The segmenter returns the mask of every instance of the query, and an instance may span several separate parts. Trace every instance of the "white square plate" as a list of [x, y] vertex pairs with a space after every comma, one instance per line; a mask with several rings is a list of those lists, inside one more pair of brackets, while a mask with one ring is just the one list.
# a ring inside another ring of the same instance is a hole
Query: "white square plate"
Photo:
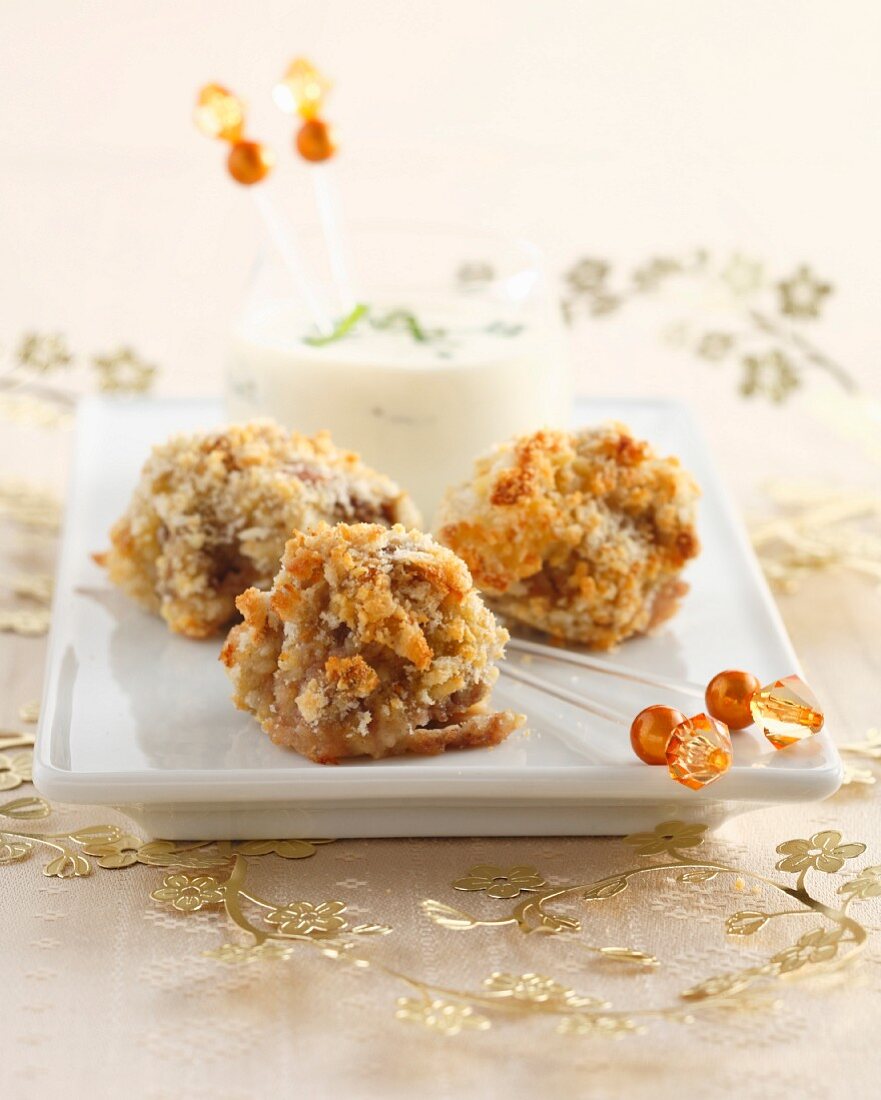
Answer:
[[[841, 782], [841, 762], [827, 733], [777, 753], [755, 729], [735, 734], [735, 764], [727, 775], [704, 792], [692, 792], [670, 781], [665, 768], [645, 766], [632, 755], [626, 729], [595, 719], [530, 688], [501, 679], [494, 691], [495, 704], [526, 712], [530, 725], [495, 749], [320, 766], [273, 744], [250, 716], [232, 707], [228, 680], [218, 660], [221, 639], [197, 642], [170, 635], [162, 621], [142, 611], [108, 582], [89, 554], [106, 547], [109, 527], [123, 511], [150, 447], [175, 432], [215, 426], [224, 418], [217, 402], [89, 399], [80, 406], [75, 461], [56, 590], [48, 666], [35, 760], [35, 783], [44, 796], [64, 802], [113, 805], [123, 810], [152, 835], [166, 838], [308, 836], [578, 835], [626, 833], [672, 816], [717, 824], [732, 814], [775, 802], [816, 800], [832, 794]], [[704, 488], [699, 521], [703, 552], [686, 574], [692, 588], [679, 615], [659, 634], [627, 642], [611, 659], [674, 679], [704, 682], [724, 667], [746, 667], [765, 681], [799, 670], [797, 660], [737, 518], [688, 411], [675, 403], [629, 400], [584, 402], [577, 410], [580, 424], [619, 418], [666, 453], [678, 454]], [[656, 692], [536, 658], [528, 668], [631, 715], [653, 702], [688, 703]]]

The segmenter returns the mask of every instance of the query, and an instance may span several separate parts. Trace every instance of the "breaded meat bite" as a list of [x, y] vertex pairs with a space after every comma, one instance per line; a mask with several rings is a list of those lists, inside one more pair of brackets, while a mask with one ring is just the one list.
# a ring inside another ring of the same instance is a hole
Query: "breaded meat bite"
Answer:
[[260, 420], [209, 433], [179, 436], [156, 448], [145, 464], [127, 511], [111, 530], [111, 549], [94, 558], [107, 569], [111, 580], [144, 607], [160, 614], [174, 632], [201, 639], [222, 629], [235, 618], [235, 598], [250, 586], [269, 588], [290, 533], [324, 521], [419, 524], [419, 516], [408, 496], [391, 480], [362, 464], [356, 454], [336, 448], [327, 432], [308, 437], [286, 431], [270, 420]]
[[437, 519], [438, 538], [465, 560], [478, 586], [498, 612], [559, 638], [607, 650], [636, 633], [648, 631], [673, 615], [687, 589], [679, 572], [700, 550], [694, 522], [700, 489], [675, 457], [659, 457], [648, 443], [635, 439], [622, 424], [610, 424], [571, 432], [544, 430], [506, 442], [476, 462], [472, 480], [447, 490]]
[[484, 605], [463, 562], [428, 535], [400, 526], [321, 524], [311, 531], [295, 533], [287, 544], [279, 572], [269, 593], [250, 588], [236, 601], [245, 621], [231, 630], [222, 657], [235, 686], [235, 705], [253, 713], [272, 740], [320, 763], [334, 763], [345, 757], [441, 753], [444, 749], [496, 745], [523, 721], [517, 714], [487, 712], [488, 698], [507, 635]]

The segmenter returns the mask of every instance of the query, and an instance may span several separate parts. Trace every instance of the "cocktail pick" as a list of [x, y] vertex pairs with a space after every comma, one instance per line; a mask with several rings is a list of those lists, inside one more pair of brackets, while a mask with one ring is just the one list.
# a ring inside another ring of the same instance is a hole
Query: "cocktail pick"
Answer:
[[538, 656], [625, 680], [704, 699], [708, 714], [726, 725], [729, 730], [738, 731], [756, 722], [775, 749], [780, 749], [805, 739], [820, 731], [824, 723], [824, 714], [816, 697], [807, 684], [797, 675], [791, 675], [764, 686], [756, 676], [743, 670], [729, 669], [716, 674], [705, 687], [691, 682], [678, 682], [606, 661], [581, 653], [524, 639], [512, 637], [507, 644], [507, 649]]
[[534, 676], [520, 667], [505, 663], [500, 668], [501, 675], [566, 702], [604, 720], [629, 729], [632, 749], [643, 762], [653, 765], [666, 764], [671, 777], [688, 788], [698, 790], [717, 780], [730, 769], [733, 759], [732, 745], [727, 725], [703, 712], [689, 717], [674, 708], [663, 706], [648, 707], [632, 719], [623, 713], [593, 701], [562, 687]]
[[316, 293], [314, 280], [310, 278], [289, 225], [280, 217], [270, 198], [263, 189], [253, 186], [264, 181], [272, 171], [276, 160], [272, 150], [263, 143], [244, 139], [245, 112], [243, 103], [236, 95], [221, 85], [212, 83], [204, 86], [199, 90], [194, 115], [195, 126], [206, 136], [227, 142], [230, 146], [226, 169], [236, 182], [247, 187], [273, 241], [294, 281], [299, 298], [303, 301], [317, 329], [325, 335], [332, 331], [332, 325]]
[[349, 314], [356, 304], [346, 239], [342, 229], [331, 161], [338, 149], [332, 128], [322, 116], [325, 100], [331, 85], [313, 64], [304, 58], [298, 58], [290, 63], [282, 79], [276, 86], [273, 93], [276, 104], [287, 113], [296, 113], [301, 121], [294, 138], [294, 149], [310, 166], [310, 174], [332, 273], [344, 316]]

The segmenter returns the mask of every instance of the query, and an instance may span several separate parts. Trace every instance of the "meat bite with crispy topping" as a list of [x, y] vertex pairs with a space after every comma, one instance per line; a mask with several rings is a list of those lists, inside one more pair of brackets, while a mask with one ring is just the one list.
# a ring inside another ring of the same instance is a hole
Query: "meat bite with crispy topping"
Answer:
[[310, 532], [296, 532], [287, 543], [280, 570], [269, 593], [250, 588], [236, 602], [245, 620], [231, 630], [221, 657], [235, 685], [235, 705], [254, 714], [272, 740], [320, 763], [334, 763], [344, 757], [441, 753], [444, 749], [496, 745], [523, 721], [517, 714], [487, 712], [488, 695], [508, 636], [484, 605], [462, 560], [427, 535], [398, 525], [388, 529], [375, 524], [319, 525]]
[[500, 612], [558, 638], [607, 649], [636, 633], [648, 631], [674, 614], [687, 587], [678, 577], [684, 565], [700, 551], [694, 522], [699, 488], [675, 457], [659, 457], [648, 443], [634, 439], [622, 424], [611, 424], [572, 432], [546, 430], [511, 440], [477, 461], [472, 480], [448, 490], [438, 512], [438, 538], [466, 561], [477, 585]]
[[306, 528], [320, 521], [336, 521], [418, 524], [419, 516], [408, 496], [393, 481], [362, 464], [356, 454], [336, 448], [326, 431], [311, 438], [286, 431], [272, 421], [262, 420], [229, 427], [221, 431], [177, 437], [154, 449], [144, 467], [126, 514], [111, 528], [111, 550], [94, 558], [108, 570], [111, 579], [143, 606], [162, 615], [172, 631], [197, 638], [217, 632], [235, 617], [235, 598], [249, 586], [270, 587], [286, 542], [293, 530]]

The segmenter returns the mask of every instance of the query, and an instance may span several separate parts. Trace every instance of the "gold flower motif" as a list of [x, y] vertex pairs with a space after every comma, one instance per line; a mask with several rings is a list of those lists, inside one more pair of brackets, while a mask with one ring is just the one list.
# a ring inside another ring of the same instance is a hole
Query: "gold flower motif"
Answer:
[[20, 366], [42, 373], [47, 373], [70, 365], [73, 358], [64, 336], [60, 333], [44, 334], [30, 332], [25, 334], [16, 352], [16, 357]]
[[4, 609], [0, 610], [0, 632], [9, 632], [25, 636], [41, 636], [48, 631], [50, 620], [50, 612], [48, 608], [14, 610]]
[[783, 400], [800, 385], [800, 379], [794, 365], [788, 356], [778, 349], [773, 349], [762, 354], [745, 356], [742, 361], [746, 372], [740, 387], [743, 396], [751, 396], [764, 393], [777, 403]]
[[510, 998], [516, 1001], [544, 1004], [555, 1004], [572, 1007], [603, 1006], [608, 1008], [607, 1003], [595, 998], [578, 995], [573, 990], [550, 978], [536, 973], [517, 975], [501, 972], [495, 972], [482, 983], [490, 993], [501, 998]]
[[624, 838], [624, 843], [635, 847], [637, 856], [646, 856], [658, 854], [676, 855], [679, 849], [698, 847], [703, 841], [707, 826], [702, 824], [690, 824], [675, 820], [661, 823], [651, 832], [632, 834]]
[[124, 346], [107, 355], [93, 357], [92, 364], [98, 375], [98, 387], [102, 392], [141, 393], [150, 390], [157, 367], [141, 359], [131, 347]]
[[881, 897], [881, 865], [862, 868], [857, 877], [843, 884], [839, 888], [838, 893], [842, 895], [849, 895], [853, 899], [865, 899], [877, 897]]
[[841, 834], [836, 831], [824, 831], [814, 834], [809, 840], [799, 839], [789, 840], [779, 845], [776, 851], [785, 857], [776, 864], [776, 869], [797, 874], [812, 868], [825, 873], [836, 873], [844, 866], [845, 860], [856, 858], [865, 851], [866, 846], [858, 842], [841, 844]]
[[814, 318], [819, 316], [822, 300], [831, 293], [833, 288], [830, 284], [822, 282], [807, 265], [802, 265], [790, 278], [777, 283], [780, 296], [780, 307], [782, 312], [789, 316], [799, 318]]
[[576, 263], [567, 273], [565, 277], [567, 282], [574, 292], [584, 294], [594, 294], [604, 289], [611, 266], [605, 260], [594, 258], [584, 258]]
[[564, 1018], [558, 1025], [556, 1030], [559, 1034], [572, 1036], [591, 1035], [621, 1040], [629, 1034], [640, 1034], [645, 1029], [637, 1025], [634, 1020], [622, 1017], [577, 1015]]
[[869, 786], [876, 784], [876, 778], [871, 769], [857, 767], [850, 764], [845, 764], [842, 780], [842, 786], [862, 785]]
[[475, 1012], [471, 1006], [435, 999], [427, 1001], [414, 998], [400, 997], [397, 1001], [396, 1018], [420, 1024], [429, 1030], [450, 1037], [457, 1035], [466, 1029], [479, 1030], [488, 1030], [491, 1025], [489, 1019]]
[[709, 361], [716, 362], [721, 360], [734, 348], [735, 338], [731, 333], [712, 331], [703, 334], [696, 348], [696, 354], [700, 357]]
[[138, 851], [142, 845], [140, 839], [132, 835], [126, 834], [104, 840], [98, 840], [83, 845], [83, 853], [96, 857], [99, 866], [106, 869], [118, 869], [130, 866], [138, 862]]
[[18, 715], [21, 721], [31, 724], [38, 722], [40, 710], [40, 702], [37, 700], [32, 700], [21, 704], [18, 709]]
[[732, 256], [726, 267], [722, 272], [721, 277], [733, 294], [738, 297], [747, 297], [760, 288], [763, 281], [763, 266], [761, 262], [749, 258], [737, 253]]
[[771, 958], [771, 963], [775, 964], [780, 974], [790, 973], [808, 964], [817, 964], [829, 961], [836, 956], [843, 932], [841, 928], [831, 930], [817, 929], [801, 936], [795, 945], [778, 953]]
[[228, 965], [238, 965], [273, 959], [288, 959], [292, 954], [294, 949], [291, 945], [287, 945], [272, 941], [266, 941], [259, 944], [246, 945], [226, 943], [215, 949], [204, 952], [205, 957], [213, 958]]
[[597, 293], [592, 299], [590, 308], [592, 316], [603, 316], [613, 312], [621, 305], [621, 298], [613, 294], [603, 293]]
[[471, 892], [484, 892], [490, 897], [497, 899], [512, 899], [524, 892], [540, 890], [546, 885], [546, 881], [533, 866], [519, 866], [506, 870], [494, 865], [476, 865], [470, 869], [466, 876], [452, 883], [454, 889]]
[[236, 845], [236, 849], [241, 855], [260, 856], [273, 854], [285, 859], [295, 859], [308, 858], [316, 853], [316, 845], [328, 842], [317, 840], [313, 841], [298, 839], [277, 839], [275, 840], [254, 840], [242, 842]]
[[643, 266], [634, 270], [631, 277], [634, 285], [640, 292], [651, 292], [657, 289], [663, 280], [668, 276], [682, 271], [682, 265], [680, 261], [669, 257], [656, 257], [651, 259]]
[[26, 750], [12, 754], [0, 753], [0, 791], [7, 791], [15, 789], [24, 783], [32, 781], [32, 752]]
[[681, 997], [686, 1000], [696, 1001], [737, 995], [751, 983], [753, 975], [749, 970], [739, 973], [731, 973], [714, 976], [682, 992]]
[[182, 873], [175, 873], [165, 876], [163, 886], [152, 892], [151, 897], [157, 901], [170, 902], [179, 912], [195, 912], [206, 906], [220, 904], [224, 901], [224, 885], [212, 876], [192, 876]]
[[346, 909], [346, 905], [338, 901], [326, 901], [316, 905], [305, 901], [301, 901], [272, 910], [263, 917], [266, 923], [276, 927], [284, 934], [293, 935], [329, 934], [343, 930], [348, 922], [341, 915]]
[[464, 262], [459, 268], [456, 274], [457, 281], [464, 287], [478, 286], [491, 282], [495, 276], [494, 270], [489, 263], [481, 261]]
[[841, 751], [866, 757], [870, 759], [881, 760], [881, 729], [873, 727], [867, 730], [865, 741], [844, 744], [839, 746]]

